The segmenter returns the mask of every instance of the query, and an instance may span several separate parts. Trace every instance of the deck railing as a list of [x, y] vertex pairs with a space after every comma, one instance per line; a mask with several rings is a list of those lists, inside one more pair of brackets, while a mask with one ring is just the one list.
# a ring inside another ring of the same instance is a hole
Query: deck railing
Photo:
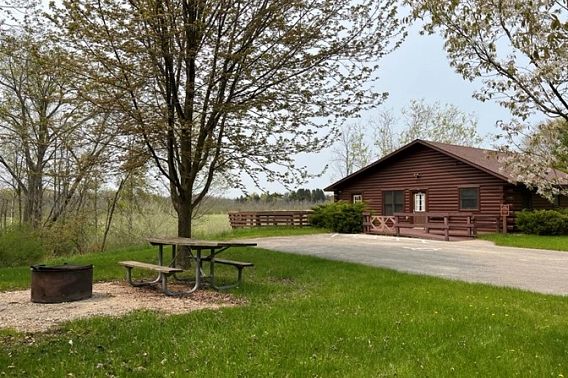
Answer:
[[302, 227], [309, 226], [309, 215], [313, 212], [310, 210], [298, 210], [296, 211], [241, 211], [229, 212], [229, 220], [232, 228], [262, 227], [271, 226], [289, 226]]
[[[444, 213], [424, 212], [422, 213], [396, 213], [391, 216], [372, 216], [368, 213], [364, 214], [364, 232], [371, 233], [389, 234], [400, 236], [401, 229], [410, 228], [423, 228], [425, 233], [437, 232], [441, 232], [445, 240], [449, 240], [450, 236], [460, 236], [475, 237], [479, 228], [488, 229], [492, 229], [499, 233], [502, 222], [500, 215], [475, 215], [471, 213]], [[422, 222], [416, 222], [418, 216], [425, 220]], [[455, 232], [460, 231], [459, 235]]]
[[365, 233], [395, 234], [394, 226], [395, 220], [395, 216], [372, 216], [368, 213], [364, 213], [363, 229]]

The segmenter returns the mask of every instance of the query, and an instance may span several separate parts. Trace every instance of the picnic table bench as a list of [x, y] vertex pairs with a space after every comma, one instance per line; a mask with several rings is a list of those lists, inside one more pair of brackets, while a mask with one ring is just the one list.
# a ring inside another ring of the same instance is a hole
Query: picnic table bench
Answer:
[[[150, 238], [146, 240], [152, 245], [158, 246], [158, 264], [152, 264], [136, 261], [122, 261], [118, 263], [127, 269], [127, 281], [133, 286], [142, 286], [147, 285], [160, 284], [162, 290], [166, 295], [173, 296], [180, 296], [190, 294], [206, 285], [218, 290], [230, 288], [238, 286], [242, 284], [242, 272], [244, 268], [255, 266], [254, 263], [215, 258], [218, 254], [232, 247], [252, 246], [256, 246], [256, 243], [241, 242], [230, 242], [205, 241], [188, 238], [174, 237], [167, 237], [165, 238]], [[183, 291], [170, 291], [167, 286], [169, 277], [173, 277], [175, 280], [183, 282], [189, 280], [182, 278], [175, 277], [177, 273], [185, 272], [186, 270], [175, 267], [175, 263], [177, 251], [177, 247], [186, 247], [190, 256], [195, 262], [195, 278], [193, 288]], [[237, 270], [237, 279], [236, 283], [222, 286], [217, 285], [215, 279], [215, 264], [234, 266]], [[132, 269], [136, 268], [150, 270], [157, 273], [157, 277], [152, 280], [143, 280], [135, 282], [132, 278]], [[163, 250], [165, 246], [171, 246], [172, 258], [170, 264], [164, 264]], [[208, 276], [204, 273], [202, 264], [204, 261], [209, 263], [210, 271]], [[202, 250], [209, 250], [208, 256], [202, 256]]]
[[[167, 280], [169, 276], [176, 273], [180, 273], [184, 271], [183, 269], [159, 265], [152, 264], [136, 261], [120, 261], [119, 264], [123, 266], [127, 269], [127, 282], [133, 286], [143, 286], [156, 283], [160, 283], [162, 291], [168, 294], [167, 284]], [[158, 273], [158, 276], [155, 280], [151, 281], [134, 282], [132, 279], [132, 268], [139, 268], [154, 271]]]

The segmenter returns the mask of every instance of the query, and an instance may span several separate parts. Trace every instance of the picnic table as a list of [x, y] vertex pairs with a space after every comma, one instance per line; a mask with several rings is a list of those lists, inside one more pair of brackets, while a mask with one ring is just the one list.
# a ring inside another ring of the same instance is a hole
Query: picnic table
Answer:
[[[166, 295], [173, 296], [180, 296], [189, 294], [206, 286], [219, 290], [239, 286], [242, 282], [242, 269], [253, 266], [252, 263], [217, 258], [218, 254], [232, 247], [256, 246], [256, 243], [232, 241], [209, 241], [178, 237], [157, 237], [146, 239], [150, 244], [158, 247], [158, 265], [135, 261], [122, 261], [118, 263], [127, 269], [127, 281], [133, 286], [141, 286], [158, 284]], [[175, 266], [178, 248], [183, 248], [189, 255], [194, 262], [195, 276], [194, 281], [178, 277], [177, 274], [186, 271]], [[215, 264], [234, 266], [237, 270], [237, 280], [235, 284], [218, 286], [215, 280]], [[132, 281], [132, 268], [137, 268], [155, 271], [158, 276], [153, 280]], [[170, 277], [179, 282], [192, 282], [193, 286], [187, 290], [179, 291], [172, 291], [168, 289], [167, 284]], [[164, 246], [171, 246], [171, 260], [166, 262], [164, 258]], [[203, 262], [209, 262], [209, 273], [207, 276], [203, 269]], [[204, 256], [203, 251], [210, 252]]]

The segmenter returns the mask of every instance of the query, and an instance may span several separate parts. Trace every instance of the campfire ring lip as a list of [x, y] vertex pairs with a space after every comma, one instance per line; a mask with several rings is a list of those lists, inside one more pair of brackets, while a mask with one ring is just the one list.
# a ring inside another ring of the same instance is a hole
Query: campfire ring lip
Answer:
[[75, 271], [92, 270], [93, 266], [92, 264], [86, 265], [75, 265], [64, 263], [65, 264], [57, 265], [35, 264], [30, 267], [32, 271], [37, 272], [64, 272]]

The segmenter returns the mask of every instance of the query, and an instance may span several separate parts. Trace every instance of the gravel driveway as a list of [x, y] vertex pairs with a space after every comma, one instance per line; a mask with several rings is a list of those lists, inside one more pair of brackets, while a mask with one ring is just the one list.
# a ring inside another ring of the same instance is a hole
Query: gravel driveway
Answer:
[[366, 235], [319, 234], [317, 235], [265, 238], [255, 239], [259, 247], [274, 250], [321, 257], [329, 259], [355, 262], [368, 265], [389, 268], [401, 271], [435, 276], [466, 281], [513, 287], [547, 294], [568, 295], [568, 252], [562, 252], [494, 246], [491, 242], [478, 240], [450, 242]]

